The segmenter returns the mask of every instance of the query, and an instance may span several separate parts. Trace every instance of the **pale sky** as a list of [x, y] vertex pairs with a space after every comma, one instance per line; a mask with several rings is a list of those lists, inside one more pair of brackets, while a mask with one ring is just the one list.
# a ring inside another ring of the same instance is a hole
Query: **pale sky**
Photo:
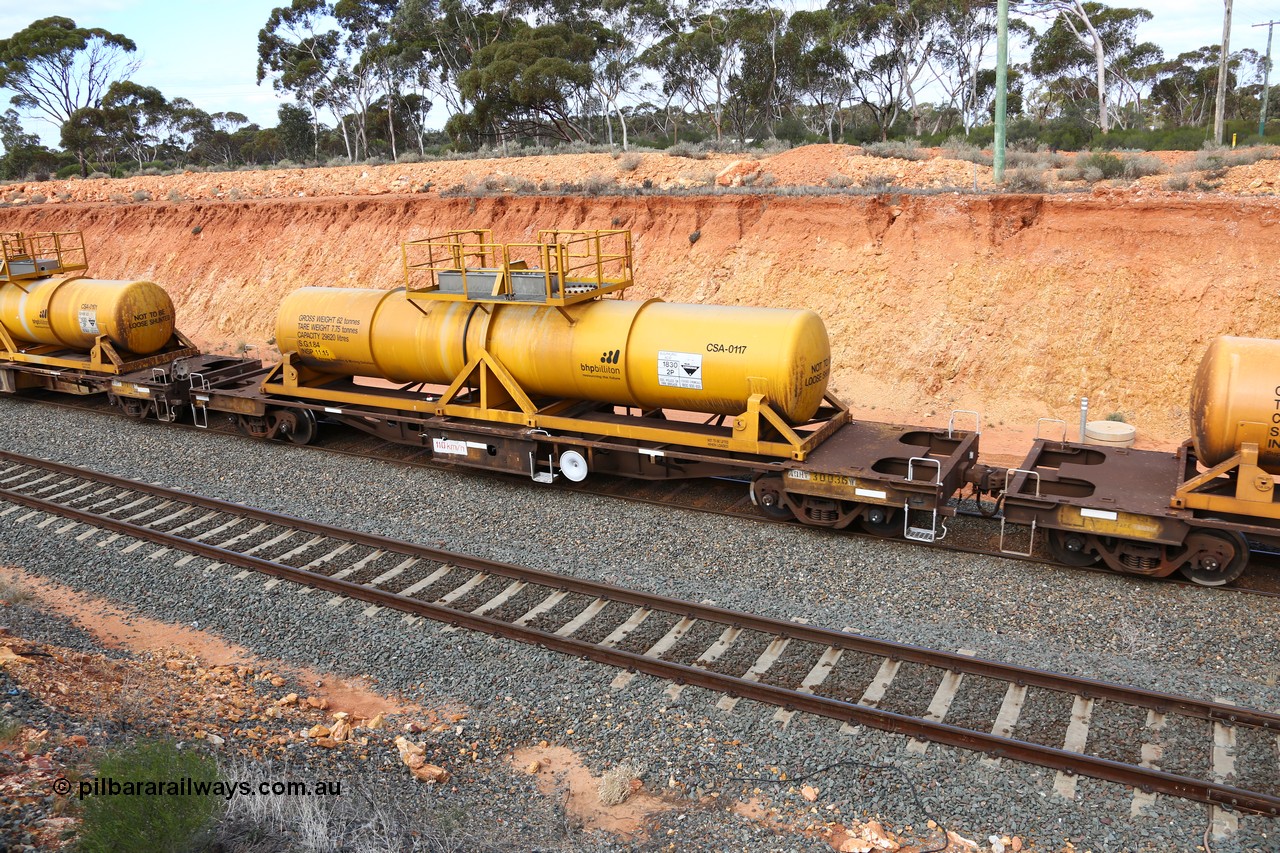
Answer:
[[[255, 84], [257, 36], [273, 7], [286, 4], [287, 0], [55, 0], [47, 5], [6, 0], [0, 4], [0, 37], [7, 37], [42, 16], [59, 15], [74, 19], [79, 26], [105, 28], [134, 39], [142, 65], [133, 79], [140, 84], [155, 86], [168, 98], [185, 97], [207, 112], [238, 111], [264, 127], [274, 125], [280, 100], [267, 80], [261, 87]], [[1155, 17], [1138, 31], [1141, 38], [1159, 44], [1169, 56], [1221, 40], [1223, 5], [1215, 0], [1138, 0], [1111, 4], [1146, 7]], [[1280, 19], [1280, 0], [1234, 0], [1231, 50], [1249, 47], [1262, 52], [1266, 44], [1266, 28], [1253, 28], [1251, 24]], [[55, 143], [59, 132], [47, 122], [32, 118], [23, 123], [28, 131], [40, 133], [47, 143]], [[826, 5], [822, 0], [783, 0], [782, 6], [810, 8]], [[0, 91], [0, 109], [7, 108], [10, 92]], [[1273, 49], [1273, 57], [1280, 57], [1279, 43]]]

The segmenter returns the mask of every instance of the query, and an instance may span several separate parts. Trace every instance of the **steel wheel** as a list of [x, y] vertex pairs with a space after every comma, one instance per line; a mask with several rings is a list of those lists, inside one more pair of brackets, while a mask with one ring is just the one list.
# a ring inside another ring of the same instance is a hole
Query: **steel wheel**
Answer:
[[315, 437], [318, 429], [314, 412], [309, 409], [284, 409], [273, 413], [277, 429], [276, 435], [282, 435], [290, 442], [297, 445], [306, 445], [311, 443]]
[[903, 534], [903, 525], [898, 508], [878, 505], [868, 505], [859, 520], [859, 524], [862, 530], [870, 535], [882, 538], [900, 538]]
[[1232, 582], [1242, 575], [1248, 563], [1249, 553], [1247, 541], [1239, 532], [1201, 529], [1192, 531], [1186, 538], [1188, 557], [1179, 570], [1184, 577], [1201, 586], [1222, 586]]
[[792, 510], [786, 505], [782, 481], [780, 477], [771, 475], [758, 478], [751, 483], [750, 492], [752, 502], [765, 514], [774, 519], [786, 520], [794, 517]]
[[1063, 565], [1075, 567], [1085, 567], [1097, 564], [1102, 556], [1089, 550], [1087, 536], [1082, 533], [1050, 529], [1047, 533], [1047, 547], [1054, 559]]

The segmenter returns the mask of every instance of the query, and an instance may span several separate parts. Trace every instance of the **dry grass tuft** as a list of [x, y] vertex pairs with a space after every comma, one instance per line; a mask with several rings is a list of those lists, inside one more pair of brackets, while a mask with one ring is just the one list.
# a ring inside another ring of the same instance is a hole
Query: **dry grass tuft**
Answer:
[[0, 604], [7, 606], [20, 606], [28, 603], [34, 599], [34, 595], [30, 590], [15, 582], [0, 578]]
[[604, 773], [599, 784], [598, 797], [601, 803], [607, 806], [612, 806], [620, 804], [626, 800], [632, 792], [632, 781], [638, 777], [639, 771], [634, 765], [628, 762], [624, 762]]

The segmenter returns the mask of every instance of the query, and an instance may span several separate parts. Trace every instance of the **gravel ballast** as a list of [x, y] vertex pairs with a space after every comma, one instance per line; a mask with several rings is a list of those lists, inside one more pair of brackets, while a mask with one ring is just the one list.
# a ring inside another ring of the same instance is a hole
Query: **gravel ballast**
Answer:
[[[1273, 599], [1023, 564], [561, 492], [554, 487], [368, 461], [0, 398], [0, 447], [414, 542], [742, 610], [942, 649], [973, 649], [979, 656], [1266, 709], [1280, 709], [1276, 648], [1280, 619]], [[845, 736], [836, 722], [798, 715], [785, 730], [772, 721], [774, 709], [743, 701], [731, 715], [715, 709], [716, 694], [688, 687], [673, 704], [664, 694], [666, 685], [643, 675], [621, 692], [609, 690], [617, 671], [505, 641], [406, 622], [394, 612], [361, 618], [357, 603], [332, 607], [286, 583], [265, 592], [260, 577], [237, 581], [230, 569], [207, 571], [204, 558], [175, 569], [174, 558], [144, 559], [154, 546], [123, 556], [120, 542], [102, 548], [50, 530], [6, 522], [0, 560], [136, 607], [154, 617], [199, 624], [266, 656], [374, 679], [380, 688], [429, 705], [455, 703], [475, 709], [474, 726], [499, 726], [510, 743], [560, 742], [580, 753], [594, 774], [627, 760], [643, 769], [647, 788], [721, 794], [727, 802], [753, 792], [804, 808], [793, 783], [820, 768], [850, 761], [814, 779], [823, 806], [836, 803], [844, 817], [878, 813], [895, 824], [922, 826], [929, 817], [966, 835], [1019, 834], [1052, 849], [1067, 842], [1109, 850], [1191, 850], [1202, 842], [1208, 807], [1160, 798], [1151, 816], [1131, 817], [1129, 788], [1081, 778], [1074, 803], [1053, 795], [1053, 771], [1005, 762], [992, 769], [972, 753], [933, 746], [922, 756], [905, 751], [906, 739], [863, 729]], [[830, 849], [823, 844], [772, 830], [691, 801], [689, 809], [663, 813], [656, 836], [686, 849]], [[1214, 851], [1273, 849], [1276, 821], [1242, 815], [1238, 833], [1213, 845]], [[1140, 730], [1100, 735], [1115, 755], [1146, 735]], [[1056, 736], [1065, 719], [1034, 719], [1030, 706], [1019, 725]], [[851, 659], [850, 694], [875, 671]], [[1208, 724], [1184, 724], [1206, 729], [1194, 765], [1208, 760]], [[966, 710], [1000, 703], [965, 697]], [[758, 782], [778, 775], [776, 767], [790, 779], [779, 786]], [[759, 649], [752, 647], [736, 662], [749, 667]], [[468, 802], [482, 820], [489, 805]], [[1249, 740], [1251, 756], [1265, 750]]]

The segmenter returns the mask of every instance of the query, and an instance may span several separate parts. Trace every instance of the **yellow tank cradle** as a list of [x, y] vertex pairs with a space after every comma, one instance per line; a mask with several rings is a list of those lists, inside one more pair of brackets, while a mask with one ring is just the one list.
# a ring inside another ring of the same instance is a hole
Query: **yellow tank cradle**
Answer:
[[0, 232], [0, 283], [42, 278], [59, 274], [87, 269], [87, 259], [81, 231], [68, 232], [43, 232], [28, 234], [17, 232]]
[[632, 233], [628, 230], [539, 230], [536, 243], [494, 243], [490, 229], [452, 230], [443, 235], [402, 243], [402, 259], [407, 297], [412, 301], [425, 300], [502, 303], [526, 303], [563, 307], [600, 298], [609, 293], [620, 293], [633, 283]]

